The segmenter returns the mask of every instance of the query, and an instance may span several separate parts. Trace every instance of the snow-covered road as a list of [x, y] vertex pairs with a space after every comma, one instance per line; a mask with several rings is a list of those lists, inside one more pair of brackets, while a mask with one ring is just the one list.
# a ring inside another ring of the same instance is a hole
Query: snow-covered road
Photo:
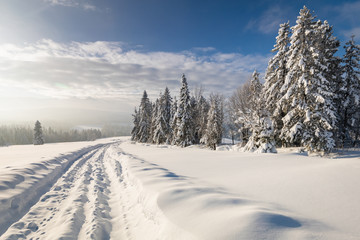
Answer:
[[[92, 150], [77, 160], [59, 179], [48, 192], [47, 191], [33, 207], [19, 220], [11, 225], [3, 235], [2, 238], [7, 239], [19, 239], [23, 238], [34, 239], [108, 239], [112, 229], [110, 212], [111, 208], [110, 193], [114, 184], [119, 185], [120, 179], [116, 184], [109, 179], [109, 174], [113, 174], [112, 171], [118, 171], [118, 167], [113, 169], [109, 158], [103, 158], [109, 146], [103, 146]], [[123, 225], [123, 232], [126, 232], [126, 225]]]
[[[123, 174], [123, 167], [120, 160], [124, 154], [119, 147], [120, 143], [97, 145], [88, 149], [86, 153], [71, 161], [73, 163], [68, 169], [64, 168], [62, 174], [58, 174], [58, 179], [48, 191], [43, 190], [54, 180], [48, 177], [42, 178], [38, 183], [43, 187], [35, 188], [39, 192], [44, 191], [37, 202], [28, 209], [24, 205], [28, 204], [16, 197], [7, 199], [10, 203], [9, 208], [5, 208], [6, 204], [2, 204], [3, 215], [1, 217], [3, 231], [0, 239], [113, 239], [144, 239], [167, 238], [168, 234], [161, 236], [166, 231], [172, 231], [171, 228], [162, 229], [165, 225], [172, 226], [158, 209], [155, 201], [150, 204], [145, 201], [147, 197], [141, 189], [141, 183], [129, 178], [128, 174]], [[184, 232], [177, 235], [180, 239], [193, 239]], [[34, 171], [30, 173], [36, 178], [40, 178], [37, 173]], [[169, 235], [182, 231], [173, 226], [174, 232]], [[36, 193], [30, 201], [34, 202], [37, 198]], [[47, 168], [43, 163], [37, 163], [43, 168]], [[16, 215], [23, 215], [18, 220]], [[24, 192], [18, 195], [23, 196]], [[1, 202], [5, 203], [6, 198]], [[18, 203], [14, 207], [14, 202]]]
[[[32, 160], [28, 163], [13, 160], [13, 165], [0, 165], [0, 239], [176, 239], [358, 239], [360, 231], [357, 227], [360, 223], [357, 200], [360, 195], [356, 180], [359, 175], [360, 164], [358, 158], [347, 158], [336, 160], [304, 157], [298, 154], [280, 153], [276, 155], [248, 154], [237, 152], [217, 152], [196, 148], [183, 149], [170, 146], [155, 146], [143, 144], [133, 144], [126, 138], [121, 138], [114, 141], [96, 143], [70, 152], [66, 151], [57, 157], [36, 161]], [[54, 152], [55, 147], [65, 150], [65, 147], [48, 145], [42, 147]], [[328, 198], [336, 194], [337, 198]]]

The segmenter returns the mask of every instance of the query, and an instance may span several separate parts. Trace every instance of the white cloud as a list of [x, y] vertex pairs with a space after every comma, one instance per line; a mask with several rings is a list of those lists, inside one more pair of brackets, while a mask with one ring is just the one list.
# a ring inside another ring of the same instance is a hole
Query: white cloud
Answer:
[[96, 10], [96, 7], [93, 5], [89, 3], [84, 0], [42, 0], [44, 1], [51, 4], [52, 5], [58, 5], [68, 7], [80, 7], [84, 9], [85, 10], [89, 10], [93, 11]]
[[283, 6], [275, 6], [273, 7], [268, 9], [260, 16], [256, 19], [254, 19], [250, 20], [245, 29], [248, 30], [255, 30], [265, 34], [267, 34], [275, 32], [279, 29], [279, 25], [284, 22], [288, 20], [287, 19], [286, 13], [290, 11]]
[[134, 50], [123, 50], [123, 44], [118, 42], [74, 42], [66, 44], [55, 42], [47, 38], [38, 42], [21, 46], [10, 44], [0, 45], [0, 87], [11, 86], [23, 89], [37, 95], [52, 98], [64, 99], [75, 98], [83, 99], [122, 100], [137, 104], [143, 90], [146, 89], [152, 97], [158, 96], [159, 92], [167, 86], [173, 90], [173, 95], [177, 95], [182, 72], [187, 75], [190, 88], [201, 85], [205, 87], [209, 92], [214, 91], [230, 94], [234, 89], [247, 80], [251, 73], [255, 68], [261, 71], [265, 69], [269, 57], [258, 55], [244, 55], [237, 53], [227, 54], [216, 52], [206, 56], [199, 56], [190, 51], [177, 53], [169, 52], [141, 52]]

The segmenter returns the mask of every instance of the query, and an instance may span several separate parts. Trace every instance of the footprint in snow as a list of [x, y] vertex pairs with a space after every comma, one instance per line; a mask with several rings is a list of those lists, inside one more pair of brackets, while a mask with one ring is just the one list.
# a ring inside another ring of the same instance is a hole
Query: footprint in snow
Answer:
[[36, 223], [32, 222], [31, 222], [27, 225], [27, 229], [28, 229], [34, 232], [38, 230], [38, 225]]

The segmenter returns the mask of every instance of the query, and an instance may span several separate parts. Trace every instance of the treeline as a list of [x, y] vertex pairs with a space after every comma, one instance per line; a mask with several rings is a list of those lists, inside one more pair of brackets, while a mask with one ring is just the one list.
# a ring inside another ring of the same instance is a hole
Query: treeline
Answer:
[[[45, 143], [67, 142], [82, 141], [92, 141], [102, 137], [102, 133], [99, 129], [95, 129], [71, 130], [67, 131], [61, 130], [56, 130], [50, 127], [46, 128], [42, 127], [42, 136]], [[0, 146], [15, 145], [30, 144], [34, 144], [34, 129], [29, 126], [0, 126]]]
[[173, 99], [170, 94], [169, 90], [166, 86], [164, 93], [160, 93], [159, 97], [155, 102], [151, 103], [145, 90], [143, 94], [140, 105], [133, 115], [134, 122], [134, 126], [132, 130], [132, 140], [144, 143], [169, 144], [185, 147], [194, 144], [203, 143], [214, 149], [216, 148], [216, 144], [221, 143], [223, 133], [224, 103], [223, 96], [213, 93], [208, 101], [203, 95], [201, 90], [196, 91], [193, 97], [190, 94], [185, 74], [182, 77], [182, 85], [180, 91], [179, 100]]
[[101, 128], [101, 134], [102, 138], [114, 137], [121, 136], [129, 136], [132, 128], [130, 125], [131, 124], [125, 124], [127, 125], [116, 123], [106, 123], [108, 124], [104, 124]]
[[232, 138], [239, 134], [245, 151], [270, 152], [276, 152], [276, 147], [303, 147], [310, 152], [320, 152], [327, 153], [336, 147], [350, 147], [359, 143], [360, 133], [360, 46], [356, 45], [353, 37], [344, 45], [345, 53], [343, 57], [336, 56], [340, 42], [333, 34], [333, 29], [327, 21], [317, 20], [304, 5], [297, 18], [296, 25], [292, 27], [287, 23], [281, 24], [273, 51], [276, 55], [269, 61], [265, 76], [265, 84], [260, 83], [259, 73], [255, 70], [250, 80], [238, 88], [229, 99], [226, 105], [224, 122], [224, 99], [215, 94], [207, 101], [202, 95], [190, 97], [185, 76], [183, 76], [179, 100], [172, 102], [168, 89], [154, 103], [150, 103], [145, 91], [139, 109], [135, 109], [132, 140], [159, 144], [164, 143], [186, 146], [196, 143], [204, 143], [214, 149], [221, 139], [225, 128]]
[[246, 150], [253, 151], [270, 152], [275, 151], [275, 146], [299, 146], [304, 147], [311, 152], [329, 152], [335, 147], [353, 146], [357, 143], [360, 135], [360, 63], [360, 46], [356, 45], [353, 38], [344, 45], [345, 53], [342, 58], [335, 56], [341, 43], [333, 35], [333, 28], [325, 21], [317, 20], [304, 5], [297, 19], [296, 25], [290, 28], [289, 23], [281, 24], [273, 51], [275, 55], [269, 62], [265, 75], [265, 85], [261, 84], [258, 79], [258, 72], [254, 72], [251, 81], [240, 87], [229, 100], [229, 104], [234, 122], [238, 127]]

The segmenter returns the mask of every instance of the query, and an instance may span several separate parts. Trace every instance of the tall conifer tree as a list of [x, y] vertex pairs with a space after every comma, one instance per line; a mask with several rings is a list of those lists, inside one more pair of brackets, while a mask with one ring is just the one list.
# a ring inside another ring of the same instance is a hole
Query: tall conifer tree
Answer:
[[42, 145], [44, 144], [43, 133], [41, 124], [38, 120], [35, 122], [34, 133], [34, 137], [33, 144], [36, 145]]
[[170, 139], [171, 133], [171, 113], [172, 99], [170, 95], [169, 89], [166, 87], [164, 94], [160, 94], [159, 105], [157, 111], [155, 122], [155, 127], [153, 141], [154, 143], [159, 144], [167, 143]]
[[360, 109], [360, 46], [355, 44], [354, 37], [354, 35], [344, 46], [345, 50], [345, 54], [342, 61], [343, 63], [343, 72], [344, 76], [341, 90], [342, 104], [341, 112], [342, 120], [342, 128], [344, 132], [344, 135], [348, 138], [352, 137], [355, 140], [357, 140], [359, 133], [360, 117], [359, 113]]
[[143, 142], [144, 143], [149, 141], [150, 139], [151, 118], [152, 111], [152, 107], [150, 102], [146, 91], [144, 91], [139, 108], [139, 127], [138, 136], [137, 138], [139, 142]]
[[222, 133], [220, 128], [221, 124], [219, 121], [219, 112], [218, 114], [219, 108], [216, 96], [212, 96], [210, 102], [210, 110], [209, 108], [207, 119], [208, 119], [205, 133], [201, 141], [203, 142], [209, 147], [214, 150], [216, 150], [216, 144], [218, 143], [218, 139], [221, 138]]
[[132, 114], [133, 118], [133, 122], [134, 126], [131, 132], [131, 140], [133, 141], [137, 141], [138, 139], [139, 125], [140, 119], [140, 115], [136, 108], [135, 108], [133, 116]]
[[280, 101], [287, 113], [283, 118], [283, 127], [281, 133], [281, 138], [292, 145], [304, 146], [310, 151], [323, 151], [328, 152], [333, 148], [335, 144], [332, 131], [336, 120], [332, 97], [332, 85], [331, 80], [326, 79], [324, 72], [328, 63], [324, 53], [326, 49], [321, 49], [319, 45], [323, 37], [319, 28], [322, 23], [314, 21], [315, 17], [313, 17], [309, 10], [305, 6], [300, 11], [296, 24], [292, 29], [293, 33], [290, 39], [291, 43], [287, 67], [289, 68], [282, 90], [285, 94]]
[[193, 128], [193, 122], [191, 116], [190, 94], [189, 91], [187, 81], [185, 76], [183, 73], [182, 78], [182, 86], [180, 90], [180, 96], [177, 111], [175, 116], [176, 120], [176, 121], [175, 144], [184, 147], [188, 146], [192, 144], [193, 144], [194, 138], [194, 134], [192, 130]]
[[289, 22], [281, 24], [276, 39], [276, 43], [272, 51], [277, 53], [269, 62], [265, 75], [264, 94], [264, 100], [266, 104], [266, 108], [271, 115], [274, 123], [274, 132], [276, 140], [280, 143], [280, 133], [283, 126], [282, 119], [285, 115], [285, 111], [279, 101], [283, 95], [281, 89], [285, 81], [285, 78], [288, 71], [286, 66], [287, 62], [287, 55], [289, 47], [289, 39], [290, 29]]
[[259, 77], [259, 73], [255, 70], [252, 76], [250, 83], [250, 91], [251, 93], [249, 101], [249, 105], [250, 107], [248, 111], [247, 121], [243, 124], [247, 125], [251, 132], [249, 140], [246, 144], [244, 148], [245, 151], [270, 153], [268, 152], [276, 152], [275, 145], [273, 130], [272, 121], [270, 120], [269, 113], [266, 109], [264, 100], [263, 99], [263, 88], [260, 82]]

